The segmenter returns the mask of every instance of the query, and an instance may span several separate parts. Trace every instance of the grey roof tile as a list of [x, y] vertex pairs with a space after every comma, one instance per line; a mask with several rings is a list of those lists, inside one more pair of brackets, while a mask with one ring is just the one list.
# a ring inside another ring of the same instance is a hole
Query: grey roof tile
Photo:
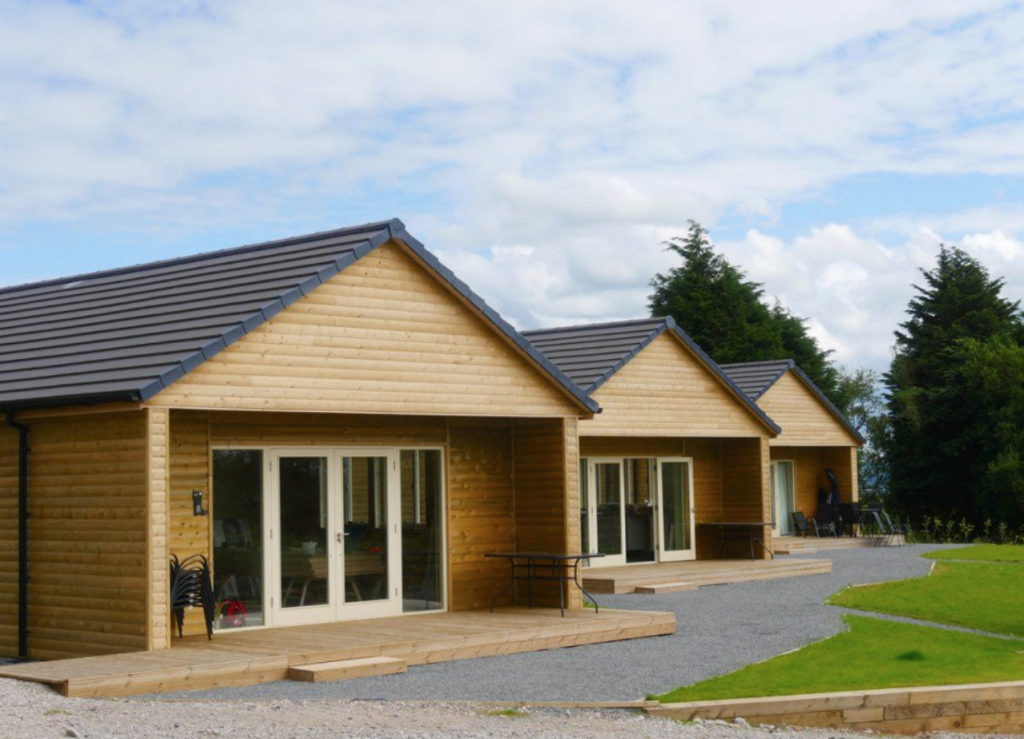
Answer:
[[600, 407], [411, 236], [398, 219], [129, 267], [0, 289], [0, 409], [125, 400], [146, 400], [391, 238], [404, 242], [428, 269], [439, 275], [589, 411]]

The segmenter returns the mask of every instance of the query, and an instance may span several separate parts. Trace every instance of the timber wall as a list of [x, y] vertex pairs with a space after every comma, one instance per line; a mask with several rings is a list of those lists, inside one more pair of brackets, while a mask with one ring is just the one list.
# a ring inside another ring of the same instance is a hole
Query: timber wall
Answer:
[[782, 725], [879, 732], [885, 734], [918, 734], [938, 731], [995, 734], [1024, 734], [1024, 681], [988, 684], [854, 691], [840, 693], [670, 704], [647, 709], [650, 714], [682, 721], [701, 719], [733, 720], [740, 717], [752, 724]]
[[17, 657], [18, 635], [17, 612], [18, 580], [18, 435], [3, 424], [0, 428], [0, 657]]
[[[150, 510], [150, 469], [147, 462], [147, 415], [141, 411], [111, 413], [91, 413], [28, 419], [31, 437], [29, 490], [30, 515], [29, 657], [35, 659], [54, 659], [148, 649], [155, 624], [149, 621], [151, 548], [147, 517]], [[16, 437], [5, 431], [0, 435], [0, 656], [16, 654], [17, 544], [16, 513], [17, 476]]]

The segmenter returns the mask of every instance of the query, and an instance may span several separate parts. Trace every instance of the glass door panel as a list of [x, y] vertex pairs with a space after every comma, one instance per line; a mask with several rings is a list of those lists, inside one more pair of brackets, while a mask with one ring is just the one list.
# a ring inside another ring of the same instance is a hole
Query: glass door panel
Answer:
[[439, 610], [444, 609], [443, 544], [443, 502], [442, 453], [438, 450], [403, 450], [400, 457], [401, 483], [402, 611], [407, 612]]
[[623, 464], [620, 459], [605, 461], [593, 460], [591, 470], [592, 499], [595, 510], [596, 526], [596, 551], [607, 556], [594, 561], [595, 565], [604, 566], [616, 564], [625, 564], [625, 530]]
[[626, 558], [628, 563], [655, 562], [656, 552], [655, 499], [656, 495], [656, 460], [652, 458], [633, 458], [624, 460], [626, 489], [625, 525]]
[[[591, 545], [590, 524], [591, 520], [590, 513], [589, 465], [586, 459], [580, 459], [580, 479], [579, 483], [580, 495], [580, 517], [581, 539], [581, 553], [591, 553]], [[591, 564], [589, 561], [585, 561], [585, 565]]]
[[231, 450], [219, 449], [213, 451], [213, 488], [216, 504], [213, 510], [213, 585], [217, 607], [217, 618], [213, 627], [219, 630], [265, 625], [264, 590], [263, 453], [259, 450]]
[[792, 514], [794, 510], [794, 466], [792, 461], [778, 461], [772, 463], [771, 487], [772, 491], [774, 520], [776, 525], [773, 530], [785, 536], [792, 534]]
[[692, 490], [692, 466], [689, 459], [659, 459], [659, 491], [660, 547], [659, 558], [663, 561], [677, 561], [695, 558], [694, 514]]
[[344, 587], [346, 603], [387, 600], [390, 594], [388, 565], [391, 542], [388, 509], [388, 457], [344, 457], [343, 462], [343, 483], [345, 487], [344, 529]]
[[329, 458], [325, 456], [282, 456], [277, 457], [278, 509], [277, 545], [280, 577], [280, 611], [326, 610], [331, 602], [331, 571], [332, 549], [328, 534], [331, 524], [329, 481]]

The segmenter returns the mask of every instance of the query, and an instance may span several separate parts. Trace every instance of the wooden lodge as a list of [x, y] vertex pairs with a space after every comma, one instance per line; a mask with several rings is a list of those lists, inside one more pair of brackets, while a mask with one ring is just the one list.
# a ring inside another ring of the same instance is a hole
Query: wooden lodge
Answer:
[[[749, 555], [751, 536], [762, 542], [754, 551], [756, 558], [770, 557], [771, 531], [759, 524], [771, 520], [768, 508], [769, 443], [780, 430], [669, 317], [549, 329], [524, 333], [538, 348], [601, 405], [602, 413], [580, 422], [581, 488], [581, 528], [585, 546], [606, 556], [593, 562], [593, 568]], [[721, 523], [749, 523], [755, 531], [722, 531]]]
[[721, 369], [762, 409], [781, 426], [782, 432], [769, 442], [771, 462], [770, 495], [777, 536], [795, 535], [791, 513], [798, 510], [811, 519], [818, 514], [819, 499], [833, 495], [833, 484], [826, 472], [831, 470], [838, 488], [835, 503], [858, 502], [858, 450], [864, 443], [863, 437], [799, 367], [791, 360], [724, 365]]
[[[395, 220], [0, 290], [0, 657], [55, 661], [7, 667], [0, 674], [55, 684], [68, 695], [114, 695], [302, 677], [398, 671], [408, 664], [673, 633], [673, 615], [586, 609], [574, 584], [536, 583], [533, 610], [525, 610], [527, 588], [509, 586], [509, 563], [484, 555], [500, 552], [600, 553], [589, 574], [653, 563], [702, 566], [700, 582], [787, 576], [785, 563], [749, 561], [770, 556], [772, 522], [782, 513], [773, 481], [789, 463], [791, 508], [809, 508], [827, 466], [855, 500], [857, 434], [792, 365], [755, 389], [746, 370], [719, 368], [668, 318], [517, 333]], [[184, 609], [180, 637], [171, 601], [171, 563], [209, 562], [214, 610]], [[726, 524], [750, 526], [749, 542], [734, 540]], [[724, 562], [746, 558], [744, 576]]]
[[[214, 628], [222, 631], [486, 608], [508, 579], [508, 564], [482, 556], [488, 551], [533, 548], [549, 551], [579, 550], [577, 424], [598, 409], [591, 400], [421, 246], [395, 221], [112, 271], [0, 290], [0, 404], [8, 424], [0, 428], [0, 655], [47, 659], [166, 648], [176, 641], [168, 600], [169, 557], [207, 556], [219, 607]], [[206, 630], [199, 608], [185, 616], [185, 638]], [[581, 607], [578, 590], [568, 589], [569, 606]], [[550, 588], [538, 601], [558, 604]], [[500, 604], [515, 605], [515, 590]]]

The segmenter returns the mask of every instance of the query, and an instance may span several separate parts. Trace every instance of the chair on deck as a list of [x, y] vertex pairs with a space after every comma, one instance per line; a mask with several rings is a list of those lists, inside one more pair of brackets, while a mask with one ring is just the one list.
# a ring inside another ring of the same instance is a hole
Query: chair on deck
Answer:
[[185, 608], [202, 607], [208, 639], [212, 640], [213, 625], [216, 609], [208, 560], [204, 555], [196, 554], [181, 561], [173, 553], [170, 558], [170, 602], [173, 615], [178, 628], [179, 637], [183, 637], [183, 628]]
[[813, 531], [814, 535], [820, 538], [823, 534], [826, 535], [836, 536], [835, 524], [830, 521], [826, 524], [820, 525], [815, 518], [808, 519], [802, 511], [796, 511], [791, 514], [792, 519], [796, 532], [800, 535], [805, 538]]

